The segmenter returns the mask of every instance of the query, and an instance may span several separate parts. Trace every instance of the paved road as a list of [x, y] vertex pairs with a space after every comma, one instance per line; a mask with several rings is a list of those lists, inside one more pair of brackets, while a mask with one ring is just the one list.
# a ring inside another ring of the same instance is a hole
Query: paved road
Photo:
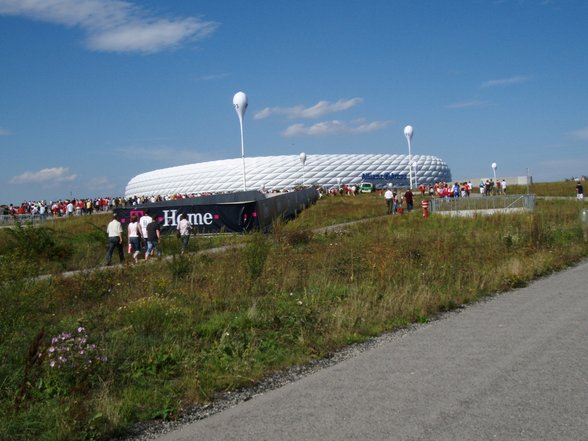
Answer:
[[588, 440], [588, 261], [578, 266], [541, 280], [523, 289], [500, 295], [388, 340], [375, 348], [281, 388], [255, 397], [232, 408], [162, 436], [159, 441], [202, 440], [434, 440], [438, 441], [495, 440]]

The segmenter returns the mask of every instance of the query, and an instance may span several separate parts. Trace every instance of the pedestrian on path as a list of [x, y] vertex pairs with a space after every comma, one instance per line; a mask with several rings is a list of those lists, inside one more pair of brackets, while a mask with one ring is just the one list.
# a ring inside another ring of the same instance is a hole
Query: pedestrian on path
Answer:
[[116, 212], [115, 214], [114, 212], [112, 221], [107, 225], [107, 230], [109, 245], [106, 257], [106, 264], [111, 266], [112, 262], [112, 255], [115, 248], [117, 249], [119, 256], [120, 262], [123, 263], [124, 261], [123, 242], [123, 231], [121, 223], [118, 221]]

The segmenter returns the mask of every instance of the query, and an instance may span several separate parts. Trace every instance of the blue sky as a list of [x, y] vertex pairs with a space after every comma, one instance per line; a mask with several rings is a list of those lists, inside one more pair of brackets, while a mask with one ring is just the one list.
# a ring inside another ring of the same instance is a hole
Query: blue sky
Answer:
[[455, 179], [492, 176], [491, 163], [498, 163], [498, 176], [532, 175], [537, 182], [557, 180], [588, 174], [588, 3], [584, 0], [473, 0], [469, 1], [323, 0], [192, 1], [164, 0], [0, 0], [0, 149], [2, 157], [0, 203], [18, 203], [24, 200], [122, 195], [128, 181], [138, 173], [168, 166], [211, 160], [241, 157], [240, 131], [232, 99], [237, 90], [247, 93], [249, 105], [245, 118], [245, 156], [289, 154], [356, 153], [408, 153], [403, 127], [413, 125], [412, 153], [435, 155], [447, 162]]

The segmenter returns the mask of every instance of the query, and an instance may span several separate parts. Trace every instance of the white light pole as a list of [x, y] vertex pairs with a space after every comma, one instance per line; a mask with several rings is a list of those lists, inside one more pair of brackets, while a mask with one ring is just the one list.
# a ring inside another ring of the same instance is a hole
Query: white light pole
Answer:
[[407, 125], [404, 129], [404, 134], [407, 139], [408, 143], [409, 155], [408, 153], [409, 175], [409, 182], [411, 190], [413, 188], [412, 175], [412, 166], [411, 161], [412, 163], [411, 148], [411, 139], [413, 135], [413, 127], [409, 125]]
[[496, 173], [497, 165], [494, 161], [491, 165], [492, 169], [493, 169], [494, 181], [494, 185], [496, 185]]
[[303, 151], [301, 154], [300, 152], [299, 158], [302, 165], [302, 185], [304, 188], [305, 182], [305, 169], [306, 155]]
[[414, 169], [414, 181], [415, 188], [418, 188], [417, 170], [417, 165], [418, 165], [416, 161], [414, 161], [412, 162], [412, 166]]
[[240, 91], [235, 94], [233, 98], [233, 104], [238, 115], [240, 124], [241, 142], [242, 155], [243, 175], [243, 191], [246, 191], [246, 178], [245, 165], [244, 146], [243, 125], [243, 121], [244, 115], [248, 105], [247, 97], [245, 93]]

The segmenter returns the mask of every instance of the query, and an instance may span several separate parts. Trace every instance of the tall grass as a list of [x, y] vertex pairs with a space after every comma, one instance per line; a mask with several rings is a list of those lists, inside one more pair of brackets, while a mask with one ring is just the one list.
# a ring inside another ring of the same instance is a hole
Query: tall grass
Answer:
[[[247, 245], [220, 253], [176, 256], [170, 261], [120, 267], [112, 271], [88, 271], [73, 277], [36, 281], [28, 277], [30, 262], [15, 252], [0, 268], [0, 439], [36, 439], [59, 440], [97, 439], [121, 434], [138, 421], [176, 418], [185, 406], [206, 403], [218, 392], [250, 385], [272, 372], [321, 357], [341, 347], [414, 322], [425, 321], [436, 314], [484, 296], [524, 285], [534, 278], [570, 265], [587, 255], [588, 245], [583, 241], [576, 201], [538, 201], [535, 213], [459, 219], [432, 216], [424, 220], [418, 211], [404, 216], [383, 216], [386, 207], [381, 198], [368, 196], [325, 198], [289, 224], [277, 224], [270, 235], [251, 234], [241, 238]], [[92, 349], [57, 368], [50, 363], [59, 344], [72, 344], [82, 327]], [[340, 232], [318, 232], [313, 229], [341, 219], [355, 220], [374, 217]], [[70, 238], [91, 233], [92, 228], [80, 228]], [[68, 340], [54, 340], [65, 333], [72, 334]]]
[[[576, 181], [558, 181], [556, 182], [545, 182], [533, 183], [528, 186], [524, 185], [513, 185], [507, 187], [507, 192], [511, 194], [525, 194], [528, 187], [529, 192], [538, 195], [536, 196], [559, 197], [576, 197]], [[586, 182], [584, 182], [584, 187], [586, 187]]]

